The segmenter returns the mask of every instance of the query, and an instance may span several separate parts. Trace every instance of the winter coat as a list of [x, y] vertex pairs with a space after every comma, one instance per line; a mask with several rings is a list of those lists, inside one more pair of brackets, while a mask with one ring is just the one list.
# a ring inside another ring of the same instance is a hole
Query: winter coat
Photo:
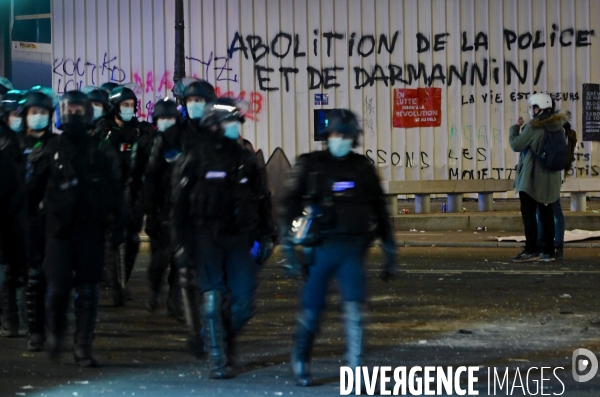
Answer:
[[514, 185], [516, 192], [525, 192], [537, 202], [549, 205], [559, 199], [561, 184], [561, 171], [548, 171], [537, 159], [535, 153], [540, 153], [544, 141], [545, 131], [558, 131], [563, 129], [563, 125], [569, 118], [567, 111], [559, 111], [551, 114], [543, 113], [524, 125], [522, 131], [519, 125], [510, 126], [510, 145], [514, 152], [521, 152]]

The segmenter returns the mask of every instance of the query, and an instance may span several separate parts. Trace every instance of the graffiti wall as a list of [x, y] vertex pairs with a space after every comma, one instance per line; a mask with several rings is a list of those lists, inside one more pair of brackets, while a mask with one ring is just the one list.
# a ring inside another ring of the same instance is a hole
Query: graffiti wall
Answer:
[[[245, 99], [249, 105], [248, 121], [243, 128], [244, 136], [268, 155], [280, 146], [290, 159], [301, 153], [322, 148], [322, 143], [313, 141], [313, 109], [348, 107], [360, 115], [365, 133], [360, 150], [379, 167], [383, 180], [415, 180], [513, 177], [519, 154], [513, 153], [508, 142], [508, 129], [520, 115], [527, 119], [527, 99], [536, 92], [548, 92], [560, 108], [571, 110], [578, 136], [576, 176], [600, 177], [600, 156], [597, 142], [581, 140], [583, 84], [600, 82], [600, 2], [592, 0], [293, 0], [187, 0], [185, 4], [186, 54], [186, 73], [212, 82], [221, 94]], [[154, 100], [171, 94], [174, 59], [174, 0], [53, 0], [53, 86], [59, 92], [104, 81], [135, 82], [142, 88], [140, 118], [149, 118]], [[435, 103], [421, 97], [428, 93], [435, 93]], [[317, 100], [316, 94], [326, 94], [327, 101]]]

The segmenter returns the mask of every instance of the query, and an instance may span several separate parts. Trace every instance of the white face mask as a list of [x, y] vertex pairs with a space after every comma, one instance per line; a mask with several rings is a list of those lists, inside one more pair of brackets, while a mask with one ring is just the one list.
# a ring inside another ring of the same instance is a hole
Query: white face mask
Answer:
[[13, 116], [9, 117], [9, 127], [12, 131], [16, 132], [20, 132], [22, 129], [22, 121], [23, 121], [21, 117], [20, 117]]
[[123, 121], [127, 122], [129, 121], [133, 118], [134, 114], [134, 108], [121, 108], [120, 112], [120, 116]]
[[158, 131], [163, 132], [165, 131], [172, 126], [176, 124], [176, 120], [172, 119], [166, 119], [162, 118], [158, 120], [157, 121], [157, 127]]
[[49, 120], [49, 115], [41, 114], [33, 114], [35, 115], [31, 115], [27, 116], [27, 124], [30, 129], [35, 130], [40, 130], [44, 129], [48, 126]]
[[100, 106], [93, 106], [93, 111], [94, 111], [93, 115], [93, 119], [94, 121], [97, 120], [104, 115], [104, 108]]

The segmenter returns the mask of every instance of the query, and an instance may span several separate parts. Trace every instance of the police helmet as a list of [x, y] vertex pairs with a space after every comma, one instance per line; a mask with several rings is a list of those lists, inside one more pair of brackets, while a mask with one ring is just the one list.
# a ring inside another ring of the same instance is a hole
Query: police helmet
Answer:
[[115, 88], [119, 87], [119, 84], [112, 82], [106, 82], [101, 85], [100, 88], [104, 90], [108, 93], [110, 94]]
[[21, 109], [20, 113], [24, 115], [30, 107], [34, 106], [39, 107], [46, 109], [51, 112], [54, 110], [54, 104], [52, 98], [43, 92], [38, 90], [31, 90], [25, 94], [19, 103]]
[[120, 104], [124, 101], [129, 100], [133, 100], [135, 104], [134, 113], [137, 113], [138, 109], [137, 101], [138, 101], [134, 91], [129, 88], [121, 86], [117, 86], [116, 88], [111, 91], [109, 97], [109, 101], [115, 111], [119, 111]]
[[324, 131], [327, 135], [334, 132], [354, 138], [358, 138], [362, 132], [362, 129], [358, 122], [356, 115], [351, 110], [345, 109], [334, 109], [327, 115], [327, 126]]
[[23, 99], [24, 92], [17, 90], [11, 90], [4, 94], [0, 102], [0, 117], [2, 117], [8, 113], [12, 111], [17, 111], [20, 106], [19, 102]]
[[104, 107], [105, 111], [108, 111], [110, 109], [109, 96], [108, 91], [107, 93], [104, 89], [98, 88], [96, 88], [87, 93], [88, 98], [92, 102], [96, 102], [101, 103]]
[[171, 117], [175, 118], [179, 118], [180, 114], [177, 103], [169, 98], [165, 98], [156, 102], [153, 109], [152, 118], [155, 123], [159, 117], [171, 118]]
[[192, 96], [197, 96], [203, 99], [207, 102], [213, 101], [216, 97], [215, 89], [210, 83], [204, 80], [198, 80], [191, 83], [184, 88], [183, 94], [184, 102], [188, 98]]
[[8, 79], [4, 77], [0, 77], [0, 96], [5, 94], [9, 91], [13, 90], [13, 88], [12, 84]]
[[[58, 128], [63, 128], [71, 123], [76, 124], [84, 124], [87, 126], [93, 125], [93, 110], [91, 102], [87, 95], [80, 91], [74, 91], [69, 91], [62, 96], [59, 102], [58, 109], [59, 119]], [[75, 105], [77, 109], [73, 109]]]
[[201, 121], [201, 125], [205, 127], [210, 127], [215, 125], [219, 125], [223, 122], [232, 121], [244, 122], [244, 118], [234, 99], [225, 97], [221, 97], [206, 105]]
[[547, 94], [543, 93], [538, 93], [531, 96], [528, 101], [531, 106], [537, 106], [540, 110], [551, 109], [553, 108], [553, 101], [551, 97]]

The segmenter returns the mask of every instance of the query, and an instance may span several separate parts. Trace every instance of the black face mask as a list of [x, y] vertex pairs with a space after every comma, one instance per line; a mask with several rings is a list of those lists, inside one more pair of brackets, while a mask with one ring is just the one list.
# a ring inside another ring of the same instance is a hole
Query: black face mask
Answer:
[[87, 134], [87, 125], [84, 116], [80, 115], [70, 115], [67, 122], [62, 125], [63, 135], [69, 139], [77, 143]]

